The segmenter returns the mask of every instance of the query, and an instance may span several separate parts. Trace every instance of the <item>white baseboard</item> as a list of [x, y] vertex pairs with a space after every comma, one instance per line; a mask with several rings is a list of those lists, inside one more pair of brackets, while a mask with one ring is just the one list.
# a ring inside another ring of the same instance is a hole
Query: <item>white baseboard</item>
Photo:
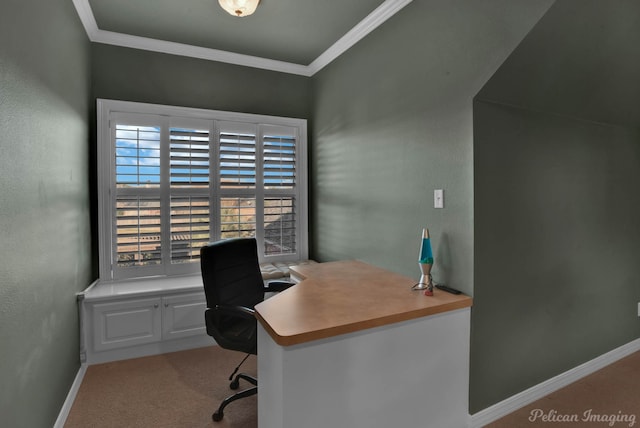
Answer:
[[54, 428], [63, 428], [66, 422], [66, 420], [69, 414], [87, 369], [87, 365], [82, 364], [79, 369], [74, 380], [65, 400], [57, 419], [54, 425]]
[[470, 421], [469, 428], [480, 428], [529, 404], [596, 371], [625, 357], [635, 352], [640, 350], [640, 339], [635, 340], [602, 355], [596, 358], [556, 376], [498, 403], [470, 416]]

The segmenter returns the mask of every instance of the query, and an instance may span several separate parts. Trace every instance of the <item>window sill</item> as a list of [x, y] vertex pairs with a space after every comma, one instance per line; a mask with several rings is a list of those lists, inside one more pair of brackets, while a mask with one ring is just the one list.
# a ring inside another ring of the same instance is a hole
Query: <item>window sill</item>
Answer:
[[146, 278], [104, 282], [98, 281], [93, 284], [83, 292], [84, 299], [88, 301], [97, 301], [109, 299], [116, 297], [131, 297], [144, 296], [165, 295], [169, 292], [182, 292], [203, 291], [202, 278], [200, 274], [193, 274], [191, 275], [168, 277], [152, 277]]
[[[158, 295], [166, 295], [170, 293], [194, 292], [203, 291], [202, 277], [199, 273], [181, 276], [165, 277], [153, 277], [115, 281], [97, 281], [81, 293], [85, 301], [93, 301], [108, 300], [113, 298], [146, 297]], [[262, 276], [264, 281], [279, 280], [289, 280], [289, 267], [303, 264], [316, 263], [313, 259], [295, 262], [264, 263], [260, 265]]]

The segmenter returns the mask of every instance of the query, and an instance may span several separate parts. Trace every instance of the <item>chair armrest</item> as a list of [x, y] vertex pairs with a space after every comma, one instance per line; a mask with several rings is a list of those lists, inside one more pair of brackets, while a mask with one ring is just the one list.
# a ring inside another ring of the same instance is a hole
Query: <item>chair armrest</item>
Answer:
[[214, 310], [220, 314], [232, 316], [239, 317], [247, 319], [255, 319], [255, 310], [245, 307], [239, 306], [217, 305]]
[[280, 292], [285, 290], [296, 284], [280, 281], [273, 281], [268, 283], [264, 286], [264, 291], [267, 292]]

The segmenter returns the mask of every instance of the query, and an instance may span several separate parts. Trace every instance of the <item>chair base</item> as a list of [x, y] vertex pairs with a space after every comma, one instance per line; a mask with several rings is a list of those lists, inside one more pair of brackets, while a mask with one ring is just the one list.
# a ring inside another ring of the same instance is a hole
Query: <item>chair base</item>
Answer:
[[230, 384], [230, 389], [235, 390], [239, 388], [239, 379], [245, 380], [255, 386], [254, 387], [241, 391], [230, 396], [224, 399], [216, 411], [212, 415], [213, 422], [217, 422], [223, 419], [224, 413], [224, 408], [231, 403], [239, 399], [251, 396], [257, 394], [257, 379], [251, 376], [242, 373], [238, 373]]

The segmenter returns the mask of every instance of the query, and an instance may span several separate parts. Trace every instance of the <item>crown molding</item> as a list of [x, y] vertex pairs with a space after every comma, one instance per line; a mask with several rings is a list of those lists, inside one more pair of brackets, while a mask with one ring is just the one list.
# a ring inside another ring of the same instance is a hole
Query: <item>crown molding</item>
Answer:
[[99, 29], [88, 0], [72, 0], [90, 41], [93, 42], [189, 57], [238, 65], [310, 77], [322, 69], [363, 38], [414, 0], [387, 0], [372, 12], [318, 57], [309, 65], [298, 64], [214, 49], [167, 41], [107, 31]]
[[387, 0], [355, 26], [341, 38], [313, 61], [308, 67], [310, 75], [313, 75], [326, 66], [355, 44], [390, 18], [407, 5], [414, 0]]
[[94, 16], [88, 0], [72, 0], [81, 21], [84, 27], [88, 37], [91, 42], [94, 38], [98, 29], [97, 23]]
[[101, 30], [97, 30], [94, 37], [93, 42], [157, 52], [201, 59], [257, 68], [274, 71], [308, 76], [308, 68], [302, 65], [230, 52], [185, 44], [142, 37]]

